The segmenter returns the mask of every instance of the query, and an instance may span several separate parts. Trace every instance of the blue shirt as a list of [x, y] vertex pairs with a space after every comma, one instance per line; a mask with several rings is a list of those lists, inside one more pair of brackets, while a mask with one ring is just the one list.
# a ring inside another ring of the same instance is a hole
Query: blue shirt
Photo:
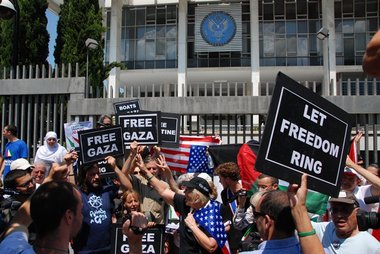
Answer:
[[8, 142], [5, 146], [3, 156], [4, 161], [5, 165], [3, 173], [4, 178], [6, 175], [10, 170], [10, 166], [13, 161], [20, 158], [28, 158], [28, 149], [26, 143], [22, 140], [18, 139], [18, 140], [12, 142]]
[[297, 254], [301, 253], [301, 247], [300, 247], [298, 239], [294, 236], [288, 238], [277, 240], [268, 240], [263, 242], [259, 245], [259, 249], [255, 251], [240, 252], [241, 254], [245, 253], [246, 254], [250, 253], [251, 254], [257, 254], [262, 253], [269, 254], [273, 253], [274, 254], [282, 253], [291, 254]]
[[35, 254], [35, 251], [34, 251], [32, 246], [28, 243], [28, 237], [26, 233], [24, 232], [18, 231], [14, 231], [5, 238], [0, 244], [0, 253], [5, 254], [12, 254], [16, 253], [29, 254]]

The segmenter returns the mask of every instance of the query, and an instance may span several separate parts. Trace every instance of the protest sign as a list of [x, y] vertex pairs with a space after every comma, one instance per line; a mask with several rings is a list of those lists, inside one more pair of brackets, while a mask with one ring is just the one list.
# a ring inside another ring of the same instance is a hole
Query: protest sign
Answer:
[[[159, 254], [163, 253], [164, 231], [165, 230], [164, 226], [157, 226], [153, 228], [148, 228], [142, 239], [142, 254], [149, 253], [154, 253]], [[117, 254], [124, 253], [129, 253], [129, 244], [127, 236], [122, 233], [122, 224], [116, 224], [113, 228], [111, 236], [112, 242], [112, 246], [111, 253]]]
[[102, 160], [97, 162], [99, 170], [99, 176], [100, 178], [111, 177], [115, 177], [116, 175], [114, 171], [107, 162], [107, 160]]
[[350, 115], [330, 102], [281, 73], [277, 77], [268, 116], [255, 167], [259, 171], [292, 183], [299, 182], [302, 173], [310, 174], [308, 188], [333, 196], [337, 196], [339, 192], [342, 174], [345, 165], [353, 119]]
[[159, 144], [160, 129], [159, 118], [159, 112], [154, 112], [144, 111], [143, 113], [124, 115], [118, 116], [120, 124], [122, 128], [123, 134], [124, 145], [127, 146], [134, 141], [136, 141], [140, 144]]
[[174, 148], [178, 148], [179, 146], [180, 124], [180, 115], [176, 114], [161, 112], [160, 122], [161, 126], [161, 143], [160, 141], [161, 146], [165, 147]]
[[127, 114], [138, 113], [140, 110], [139, 100], [137, 99], [135, 100], [131, 100], [127, 101], [119, 102], [113, 104], [116, 116], [117, 115], [123, 115]]
[[73, 122], [65, 123], [64, 126], [66, 141], [66, 146], [67, 150], [69, 150], [74, 149], [79, 150], [79, 144], [78, 131], [87, 130], [87, 129], [91, 129], [93, 128], [93, 124], [89, 121], [84, 121], [86, 122]]
[[78, 132], [80, 148], [80, 157], [83, 164], [93, 163], [102, 160], [108, 156], [112, 156], [116, 157], [119, 156], [124, 155], [124, 147], [122, 139], [122, 130], [120, 126], [113, 126], [115, 127], [86, 130]]

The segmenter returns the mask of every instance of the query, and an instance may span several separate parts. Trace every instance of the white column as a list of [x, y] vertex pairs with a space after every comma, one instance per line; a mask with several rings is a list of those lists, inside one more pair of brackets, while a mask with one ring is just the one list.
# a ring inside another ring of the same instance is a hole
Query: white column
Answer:
[[337, 96], [336, 67], [336, 57], [335, 34], [334, 9], [334, 1], [326, 0], [322, 0], [322, 26], [329, 30], [329, 35], [323, 42], [323, 63], [324, 75], [323, 90], [322, 88], [323, 95], [332, 95]]
[[[110, 37], [109, 58], [109, 62], [120, 62], [121, 35], [122, 6], [122, 0], [112, 0], [111, 9], [111, 14]], [[120, 68], [116, 67], [111, 70], [108, 80], [108, 98], [115, 98], [119, 97], [120, 77]]]
[[178, 71], [177, 75], [178, 97], [182, 97], [186, 96], [187, 71], [187, 45], [186, 41], [187, 33], [187, 10], [188, 12], [187, 0], [179, 0], [178, 15], [178, 53], [177, 51], [178, 59]]
[[259, 52], [259, 22], [258, 18], [259, 14], [258, 7], [259, 9], [258, 0], [250, 0], [250, 19], [251, 35], [250, 33], [251, 39], [251, 83], [252, 87], [251, 92], [251, 96], [259, 96], [259, 92], [260, 86], [259, 88], [260, 76], [260, 68], [259, 63], [260, 59]]

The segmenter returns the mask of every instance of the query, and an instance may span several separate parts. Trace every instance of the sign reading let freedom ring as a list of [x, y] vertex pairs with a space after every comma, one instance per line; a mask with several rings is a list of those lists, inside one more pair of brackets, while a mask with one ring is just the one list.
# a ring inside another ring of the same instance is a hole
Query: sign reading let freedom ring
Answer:
[[333, 196], [338, 196], [341, 180], [349, 145], [350, 134], [352, 126], [352, 117], [340, 108], [283, 74], [279, 73], [277, 77], [276, 84], [272, 98], [264, 133], [255, 166], [258, 171], [274, 176], [292, 183], [300, 182], [301, 173], [307, 173], [309, 177], [308, 188]]

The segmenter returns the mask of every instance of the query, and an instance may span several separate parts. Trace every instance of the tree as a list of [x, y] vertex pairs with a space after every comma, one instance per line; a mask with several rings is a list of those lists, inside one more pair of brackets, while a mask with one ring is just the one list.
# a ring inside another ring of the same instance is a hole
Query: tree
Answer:
[[[87, 49], [85, 45], [85, 42], [87, 38], [95, 39], [101, 45], [103, 45], [102, 34], [105, 30], [102, 24], [102, 14], [99, 5], [98, 0], [65, 0], [61, 7], [60, 18], [58, 22], [56, 43], [54, 55], [56, 64], [79, 63], [80, 69], [80, 75], [84, 76], [86, 73], [86, 63]], [[101, 86], [104, 79], [103, 56], [103, 49], [100, 45], [96, 50], [89, 50], [89, 79], [92, 86]]]
[[[47, 0], [36, 0], [32, 1], [28, 0], [18, 0], [19, 14], [18, 45], [18, 60], [17, 65], [36, 65], [47, 64], [49, 37], [47, 29], [47, 19], [45, 13], [48, 7]], [[3, 66], [11, 66], [12, 59], [13, 37], [13, 25], [15, 21], [15, 18], [8, 20], [2, 20], [0, 27], [0, 64]]]

